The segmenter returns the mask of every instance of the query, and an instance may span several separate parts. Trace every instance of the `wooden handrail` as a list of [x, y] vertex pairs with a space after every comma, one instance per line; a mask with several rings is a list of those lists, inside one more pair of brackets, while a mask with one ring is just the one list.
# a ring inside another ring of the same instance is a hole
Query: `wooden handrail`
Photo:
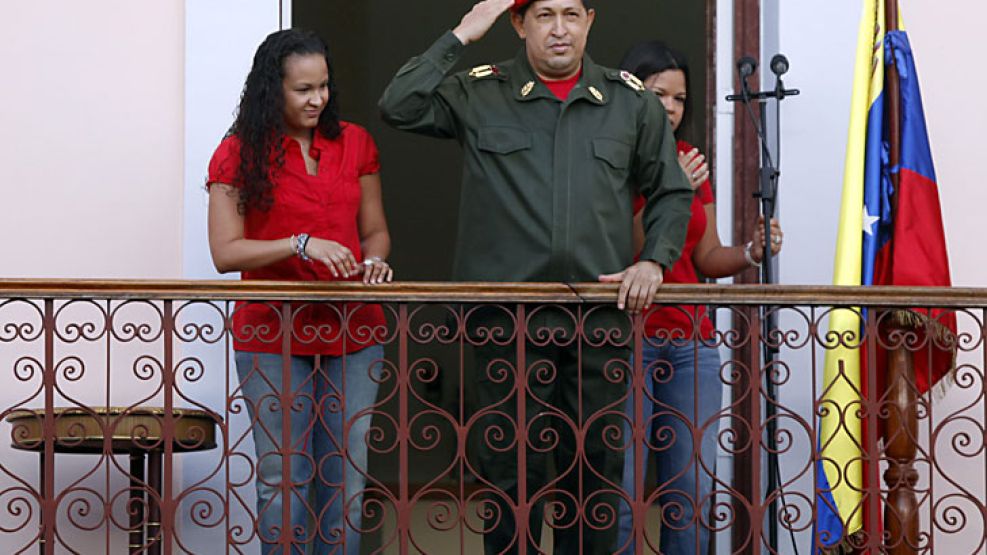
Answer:
[[[289, 282], [222, 280], [80, 280], [58, 279], [0, 279], [0, 307], [12, 300], [107, 300], [149, 302], [164, 300], [203, 302], [240, 300], [312, 302], [347, 301], [405, 303], [529, 303], [548, 304], [613, 303], [616, 297], [616, 284], [400, 282], [376, 287], [355, 283]], [[920, 544], [916, 460], [919, 417], [913, 362], [914, 354], [905, 345], [890, 351], [883, 390], [874, 389], [863, 406], [885, 420], [886, 446], [881, 454], [877, 446], [877, 425], [873, 430], [872, 452], [888, 462], [883, 487], [872, 481], [874, 491], [888, 491], [886, 499], [873, 502], [885, 504], [889, 553], [914, 553]], [[930, 308], [987, 310], [987, 288], [933, 288], [725, 285], [666, 285], [658, 292], [657, 301], [668, 304], [710, 304], [720, 306], [770, 306], [821, 307], [869, 307], [877, 309]], [[761, 414], [756, 377], [745, 383], [741, 379], [735, 386], [750, 402], [730, 409], [747, 419], [736, 426], [760, 429]], [[751, 377], [763, 374], [756, 351], [735, 359], [750, 367]], [[745, 483], [738, 485], [739, 499], [752, 506], [760, 502], [760, 493], [744, 492]], [[737, 461], [758, 456], [753, 448], [733, 455]], [[750, 343], [756, 345], [761, 339], [756, 325], [751, 327]], [[40, 487], [47, 499], [55, 499], [50, 482]], [[46, 370], [47, 388], [53, 388], [55, 371]], [[52, 524], [41, 527], [46, 538], [54, 536]], [[881, 545], [884, 537], [871, 537], [869, 545]], [[47, 435], [55, 432], [54, 422], [49, 417]], [[52, 458], [51, 442], [45, 448]]]
[[[314, 301], [530, 303], [610, 303], [616, 299], [617, 286], [612, 284], [511, 283], [409, 282], [372, 286], [355, 283], [297, 282], [220, 280], [83, 280], [61, 279], [0, 279], [0, 298], [59, 299], [87, 298], [121, 300], [279, 300]], [[667, 284], [660, 289], [656, 301], [666, 304], [845, 306], [887, 307], [987, 308], [987, 288], [944, 288], [724, 285], [680, 285]]]

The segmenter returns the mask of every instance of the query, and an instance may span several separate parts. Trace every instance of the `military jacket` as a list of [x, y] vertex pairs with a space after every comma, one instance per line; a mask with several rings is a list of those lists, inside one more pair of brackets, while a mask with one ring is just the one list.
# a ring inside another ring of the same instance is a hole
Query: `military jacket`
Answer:
[[679, 256], [686, 234], [693, 192], [677, 160], [676, 145], [668, 119], [659, 100], [628, 73], [598, 66], [585, 56], [580, 80], [566, 101], [560, 101], [536, 76], [523, 49], [514, 60], [447, 76], [465, 48], [452, 32], [447, 32], [422, 55], [411, 59], [393, 78], [379, 103], [384, 120], [395, 128], [441, 138], [456, 138], [465, 150], [461, 206], [454, 272], [455, 279], [471, 281], [596, 281], [599, 275], [621, 271], [632, 263], [632, 200], [639, 191], [646, 199], [643, 218], [646, 238], [640, 259], [653, 260], [668, 269]]

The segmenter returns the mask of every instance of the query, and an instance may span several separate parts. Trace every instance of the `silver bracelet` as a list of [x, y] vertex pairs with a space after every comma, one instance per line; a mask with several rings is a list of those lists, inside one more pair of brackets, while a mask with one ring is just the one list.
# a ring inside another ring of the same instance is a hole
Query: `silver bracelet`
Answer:
[[751, 252], [753, 245], [753, 241], [750, 241], [744, 245], [743, 249], [744, 257], [748, 264], [753, 267], [761, 268], [761, 263], [754, 260], [752, 256]]
[[306, 233], [302, 233], [298, 235], [296, 249], [296, 253], [299, 258], [304, 261], [309, 261], [311, 260], [309, 256], [307, 256], [306, 252], [307, 243], [310, 239], [310, 235]]

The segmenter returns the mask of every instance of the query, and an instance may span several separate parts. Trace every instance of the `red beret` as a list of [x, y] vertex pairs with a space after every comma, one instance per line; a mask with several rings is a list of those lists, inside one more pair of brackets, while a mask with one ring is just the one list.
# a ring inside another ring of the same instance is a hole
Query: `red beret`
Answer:
[[510, 8], [512, 11], [516, 11], [522, 8], [531, 2], [533, 0], [514, 0], [514, 5]]

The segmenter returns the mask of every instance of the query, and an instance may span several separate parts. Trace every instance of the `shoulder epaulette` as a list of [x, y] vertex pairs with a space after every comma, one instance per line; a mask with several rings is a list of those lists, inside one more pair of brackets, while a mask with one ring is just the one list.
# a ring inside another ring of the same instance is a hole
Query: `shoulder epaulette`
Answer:
[[646, 89], [643, 83], [634, 75], [628, 71], [624, 70], [614, 70], [607, 72], [607, 76], [612, 80], [621, 82], [629, 88], [639, 93], [643, 93]]
[[472, 68], [468, 73], [468, 77], [473, 80], [476, 80], [492, 78], [505, 78], [504, 74], [497, 65], [489, 64], [481, 65]]

